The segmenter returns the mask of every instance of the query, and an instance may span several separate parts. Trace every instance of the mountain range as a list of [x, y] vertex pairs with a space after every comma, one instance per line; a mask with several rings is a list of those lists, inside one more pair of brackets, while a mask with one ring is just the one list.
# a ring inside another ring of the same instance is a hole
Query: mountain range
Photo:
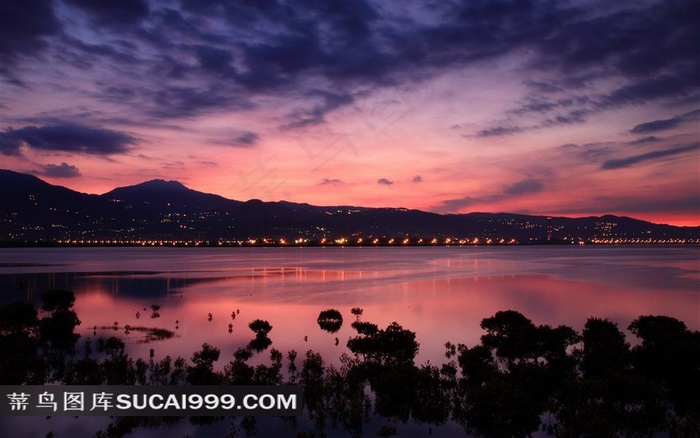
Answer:
[[509, 240], [514, 239], [520, 242], [565, 242], [615, 238], [666, 241], [675, 239], [699, 241], [700, 227], [678, 227], [611, 215], [577, 218], [551, 217], [552, 230], [548, 240], [546, 216], [499, 213], [440, 214], [401, 208], [372, 208], [348, 206], [318, 206], [284, 201], [266, 202], [259, 200], [238, 201], [193, 190], [176, 181], [154, 180], [131, 186], [118, 188], [101, 195], [86, 194], [50, 184], [32, 175], [0, 169], [0, 242], [22, 241], [93, 240], [186, 240], [231, 241], [255, 238], [317, 240], [325, 237], [400, 238], [440, 238]]

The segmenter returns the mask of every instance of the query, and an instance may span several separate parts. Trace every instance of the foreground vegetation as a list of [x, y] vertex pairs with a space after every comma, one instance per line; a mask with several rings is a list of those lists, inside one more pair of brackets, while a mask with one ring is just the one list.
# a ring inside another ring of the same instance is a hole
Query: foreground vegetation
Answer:
[[[299, 437], [324, 436], [331, 431], [341, 431], [350, 436], [393, 436], [404, 423], [422, 424], [429, 428], [456, 421], [467, 433], [479, 436], [527, 436], [540, 430], [555, 436], [650, 436], [664, 431], [672, 436], [697, 436], [700, 423], [700, 332], [688, 330], [684, 322], [665, 316], [639, 316], [627, 329], [639, 339], [632, 348], [617, 325], [606, 319], [590, 318], [580, 333], [567, 326], [536, 325], [517, 311], [502, 311], [480, 322], [484, 333], [478, 346], [446, 343], [445, 364], [415, 364], [415, 357], [419, 349], [414, 333], [394, 322], [385, 328], [360, 320], [363, 311], [356, 307], [350, 312], [357, 318], [351, 323], [357, 334], [346, 343], [351, 355], [343, 354], [339, 366], [328, 365], [321, 355], [310, 350], [300, 358], [295, 350], [284, 353], [270, 348], [268, 362], [256, 366], [249, 364], [251, 358], [269, 348], [272, 325], [259, 319], [249, 323], [253, 338], [247, 347], [238, 349], [219, 372], [213, 365], [221, 359], [219, 349], [206, 343], [188, 359], [167, 357], [159, 361], [128, 356], [124, 342], [115, 337], [81, 341], [74, 328], [81, 323], [73, 310], [75, 297], [70, 291], [52, 290], [43, 295], [40, 312], [27, 302], [0, 305], [0, 384], [201, 385], [205, 384], [250, 385], [296, 384], [303, 386], [306, 422], [293, 418], [281, 418]], [[182, 420], [201, 425], [221, 421], [225, 418], [199, 417], [117, 417], [103, 430], [95, 431], [95, 436], [125, 436], [137, 429], [170, 426]], [[257, 422], [269, 419], [233, 418], [231, 434], [255, 435]], [[330, 308], [319, 315], [320, 328], [333, 332], [341, 327], [342, 314]], [[384, 427], [369, 429], [378, 420]]]

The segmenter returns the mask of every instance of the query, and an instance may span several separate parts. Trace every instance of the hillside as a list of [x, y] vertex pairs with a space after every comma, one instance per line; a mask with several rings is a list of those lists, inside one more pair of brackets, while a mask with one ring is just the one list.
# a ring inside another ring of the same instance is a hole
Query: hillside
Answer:
[[[265, 202], [258, 200], [238, 201], [189, 189], [177, 181], [154, 180], [131, 186], [118, 188], [102, 195], [91, 195], [48, 184], [37, 177], [0, 169], [0, 191], [3, 201], [0, 205], [0, 241], [46, 241], [72, 239], [85, 240], [245, 240], [250, 238], [291, 239], [301, 238], [312, 239], [345, 237], [382, 238], [391, 237], [481, 239], [515, 239], [521, 242], [546, 242], [547, 217], [505, 213], [477, 213], [442, 215], [428, 212], [398, 208], [372, 208], [348, 206], [316, 206], [285, 201]], [[608, 215], [600, 217], [571, 218], [552, 217], [552, 241], [604, 239], [611, 238], [652, 240], [684, 239], [697, 240], [700, 236], [700, 227], [679, 227], [652, 223], [631, 218]]]

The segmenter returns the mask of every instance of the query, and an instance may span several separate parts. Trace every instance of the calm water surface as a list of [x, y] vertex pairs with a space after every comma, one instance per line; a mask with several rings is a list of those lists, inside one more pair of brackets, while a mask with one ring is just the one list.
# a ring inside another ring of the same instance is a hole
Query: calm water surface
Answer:
[[[364, 308], [362, 319], [384, 327], [393, 321], [417, 333], [420, 350], [416, 362], [444, 363], [444, 342], [476, 344], [483, 333], [478, 323], [500, 310], [517, 309], [536, 324], [567, 325], [580, 330], [590, 316], [612, 319], [623, 329], [639, 315], [667, 315], [683, 320], [691, 330], [700, 330], [700, 247], [668, 247], [633, 246], [625, 247], [455, 247], [409, 248], [134, 248], [0, 249], [0, 302], [26, 300], [38, 303], [40, 294], [51, 288], [67, 288], [77, 292], [75, 308], [82, 324], [77, 328], [82, 337], [117, 335], [127, 342], [129, 354], [146, 358], [153, 348], [156, 361], [168, 355], [188, 358], [206, 342], [221, 349], [221, 368], [237, 348], [246, 346], [253, 336], [246, 324], [259, 317], [272, 323], [272, 346], [283, 352], [293, 349], [302, 353], [310, 349], [321, 352], [329, 363], [337, 363], [348, 338], [356, 334], [350, 326], [352, 306]], [[321, 310], [330, 308], [339, 309], [346, 320], [338, 333], [322, 332], [315, 320]], [[168, 328], [177, 334], [169, 340], [146, 342], [142, 332], [124, 333], [124, 325]], [[152, 319], [150, 305], [160, 305], [159, 317]], [[17, 422], [14, 427], [31, 426], [28, 422]], [[116, 322], [120, 329], [106, 329]]]
[[[162, 327], [177, 331], [176, 338], [145, 345], [138, 334], [120, 335], [131, 342], [132, 354], [155, 349], [157, 353], [189, 355], [205, 341], [220, 347], [224, 357], [253, 338], [246, 324], [256, 318], [266, 319], [274, 326], [270, 335], [274, 347], [282, 350], [311, 348], [337, 357], [344, 349], [346, 339], [356, 333], [349, 327], [351, 307], [364, 308], [363, 319], [385, 326], [394, 321], [415, 332], [421, 345], [418, 361], [441, 359], [445, 341], [475, 344], [481, 335], [480, 321], [499, 310], [516, 309], [538, 324], [567, 324], [579, 330], [590, 316], [608, 318], [625, 327], [638, 315], [663, 314], [683, 320], [691, 330], [700, 330], [700, 247], [495, 247], [369, 248], [146, 248], [7, 249], [0, 251], [0, 298], [5, 302], [19, 299], [37, 301], [40, 294], [50, 288], [67, 288], [77, 292], [76, 310], [82, 322], [79, 328], [83, 336], [91, 336], [94, 326], [131, 325]], [[334, 307], [342, 312], [347, 322], [337, 334], [325, 333], [315, 324], [319, 311]], [[151, 304], [161, 305], [160, 318], [151, 318]], [[239, 312], [234, 321], [230, 316], [234, 310]]]

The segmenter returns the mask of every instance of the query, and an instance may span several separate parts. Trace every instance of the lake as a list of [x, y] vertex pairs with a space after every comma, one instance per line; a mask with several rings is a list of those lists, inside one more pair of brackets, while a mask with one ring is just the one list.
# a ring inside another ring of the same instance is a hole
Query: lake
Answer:
[[[77, 329], [82, 338], [117, 335], [124, 340], [131, 356], [147, 358], [152, 348], [156, 360], [167, 355], [189, 357], [206, 342], [222, 350], [219, 367], [230, 360], [235, 350], [248, 344], [254, 335], [246, 325], [257, 318], [270, 322], [272, 346], [282, 352], [315, 350], [329, 363], [338, 364], [341, 353], [350, 353], [345, 342], [357, 334], [349, 324], [355, 320], [350, 308], [363, 308], [362, 319], [383, 328], [394, 321], [415, 333], [420, 347], [415, 363], [445, 363], [445, 342], [477, 345], [483, 332], [478, 324], [500, 310], [517, 310], [537, 324], [566, 325], [580, 331], [589, 317], [609, 318], [625, 331], [630, 322], [640, 315], [667, 315], [683, 321], [692, 330], [700, 330], [700, 246], [520, 246], [512, 247], [471, 247], [223, 248], [37, 248], [0, 250], [0, 301], [4, 303], [20, 300], [38, 303], [40, 294], [55, 287], [76, 292], [75, 309], [82, 323]], [[316, 321], [320, 311], [328, 309], [339, 309], [345, 322], [336, 333], [323, 332]], [[171, 339], [147, 340], [143, 331], [125, 331], [125, 325], [168, 329], [176, 333]], [[28, 420], [13, 419], [14, 428], [38, 432]], [[267, 358], [261, 354], [250, 362]]]

